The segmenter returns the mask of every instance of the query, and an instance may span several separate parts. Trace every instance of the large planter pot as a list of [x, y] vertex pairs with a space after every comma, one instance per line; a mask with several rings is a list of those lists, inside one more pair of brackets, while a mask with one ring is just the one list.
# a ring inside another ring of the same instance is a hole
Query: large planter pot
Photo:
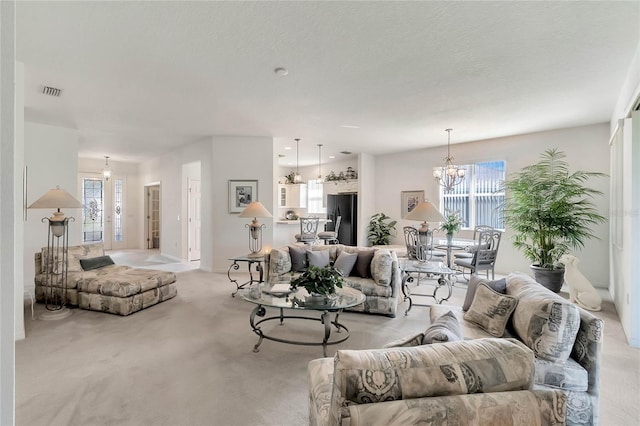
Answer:
[[552, 270], [534, 265], [529, 265], [534, 274], [535, 280], [542, 285], [555, 293], [559, 293], [561, 288], [564, 281], [564, 276], [565, 268]]

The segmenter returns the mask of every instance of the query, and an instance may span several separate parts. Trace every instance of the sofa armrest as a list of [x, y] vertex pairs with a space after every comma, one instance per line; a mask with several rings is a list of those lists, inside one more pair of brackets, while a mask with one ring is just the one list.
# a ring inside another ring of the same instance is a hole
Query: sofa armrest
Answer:
[[35, 269], [35, 276], [39, 275], [39, 274], [43, 273], [42, 268], [42, 252], [40, 251], [35, 253], [34, 257]]
[[444, 396], [391, 401], [372, 404], [346, 406], [342, 410], [341, 424], [369, 426], [373, 424], [396, 425], [418, 424], [511, 425], [537, 424], [542, 425], [564, 425], [566, 420], [566, 396], [561, 390], [523, 390], [493, 393], [480, 393], [469, 395]]

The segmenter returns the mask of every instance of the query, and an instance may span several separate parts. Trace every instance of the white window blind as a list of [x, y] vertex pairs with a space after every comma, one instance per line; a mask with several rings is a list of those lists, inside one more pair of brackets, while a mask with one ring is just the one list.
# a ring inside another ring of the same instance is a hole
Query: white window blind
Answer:
[[307, 208], [309, 214], [322, 214], [326, 213], [326, 209], [323, 205], [323, 185], [321, 181], [315, 180], [309, 180], [307, 183]]

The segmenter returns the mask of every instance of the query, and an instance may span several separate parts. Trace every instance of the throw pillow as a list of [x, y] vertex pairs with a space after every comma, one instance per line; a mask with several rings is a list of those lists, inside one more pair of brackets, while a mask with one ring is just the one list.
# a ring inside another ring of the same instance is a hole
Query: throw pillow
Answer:
[[307, 257], [306, 248], [304, 247], [289, 246], [289, 252], [291, 259], [292, 266], [291, 270], [295, 272], [302, 272], [306, 269], [307, 265]]
[[516, 298], [498, 293], [492, 289], [485, 283], [481, 283], [477, 288], [475, 296], [469, 309], [464, 315], [464, 319], [475, 324], [495, 337], [502, 337], [504, 333], [506, 325], [518, 302]]
[[269, 264], [269, 268], [270, 274], [281, 275], [290, 272], [292, 268], [291, 259], [290, 253], [286, 250], [282, 249], [272, 249], [269, 256], [270, 261]]
[[307, 257], [309, 266], [315, 266], [323, 268], [330, 264], [330, 253], [328, 250], [318, 251], [307, 250]]
[[501, 279], [492, 281], [488, 281], [474, 274], [471, 276], [469, 281], [465, 298], [462, 308], [462, 310], [466, 312], [470, 307], [475, 295], [477, 287], [480, 283], [484, 282], [491, 288], [495, 291], [501, 294], [506, 294], [506, 279]]
[[375, 250], [371, 263], [371, 275], [375, 283], [379, 285], [388, 286], [391, 282], [393, 258], [389, 250], [384, 249]]
[[461, 327], [454, 313], [450, 311], [435, 320], [433, 324], [426, 329], [422, 340], [422, 344], [440, 343], [444, 342], [459, 341], [463, 340], [463, 335]]
[[362, 249], [357, 252], [357, 259], [355, 267], [352, 271], [352, 275], [355, 275], [364, 278], [371, 278], [371, 262], [373, 258], [374, 254], [374, 249], [366, 250]]
[[348, 277], [353, 269], [356, 263], [357, 259], [357, 253], [349, 253], [343, 250], [338, 256], [334, 264], [334, 268], [342, 273], [343, 277]]
[[79, 261], [83, 270], [86, 271], [99, 268], [110, 265], [114, 265], [114, 262], [110, 256], [106, 255], [105, 256], [95, 257], [96, 258], [80, 259]]
[[68, 272], [82, 272], [83, 270], [79, 260], [82, 259], [99, 257], [104, 255], [103, 244], [101, 243], [96, 243], [92, 244], [85, 244], [77, 246], [69, 247], [68, 252]]

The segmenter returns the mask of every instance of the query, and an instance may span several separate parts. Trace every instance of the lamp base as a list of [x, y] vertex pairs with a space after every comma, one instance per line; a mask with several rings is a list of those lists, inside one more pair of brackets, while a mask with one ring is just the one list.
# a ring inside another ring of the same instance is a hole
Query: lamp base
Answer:
[[51, 311], [47, 310], [47, 311], [41, 314], [38, 318], [42, 320], [48, 321], [59, 320], [69, 317], [73, 312], [69, 309], [65, 307], [59, 310]]
[[252, 252], [247, 255], [247, 257], [254, 258], [264, 257], [265, 256], [265, 252], [261, 250], [262, 251], [256, 252]]

